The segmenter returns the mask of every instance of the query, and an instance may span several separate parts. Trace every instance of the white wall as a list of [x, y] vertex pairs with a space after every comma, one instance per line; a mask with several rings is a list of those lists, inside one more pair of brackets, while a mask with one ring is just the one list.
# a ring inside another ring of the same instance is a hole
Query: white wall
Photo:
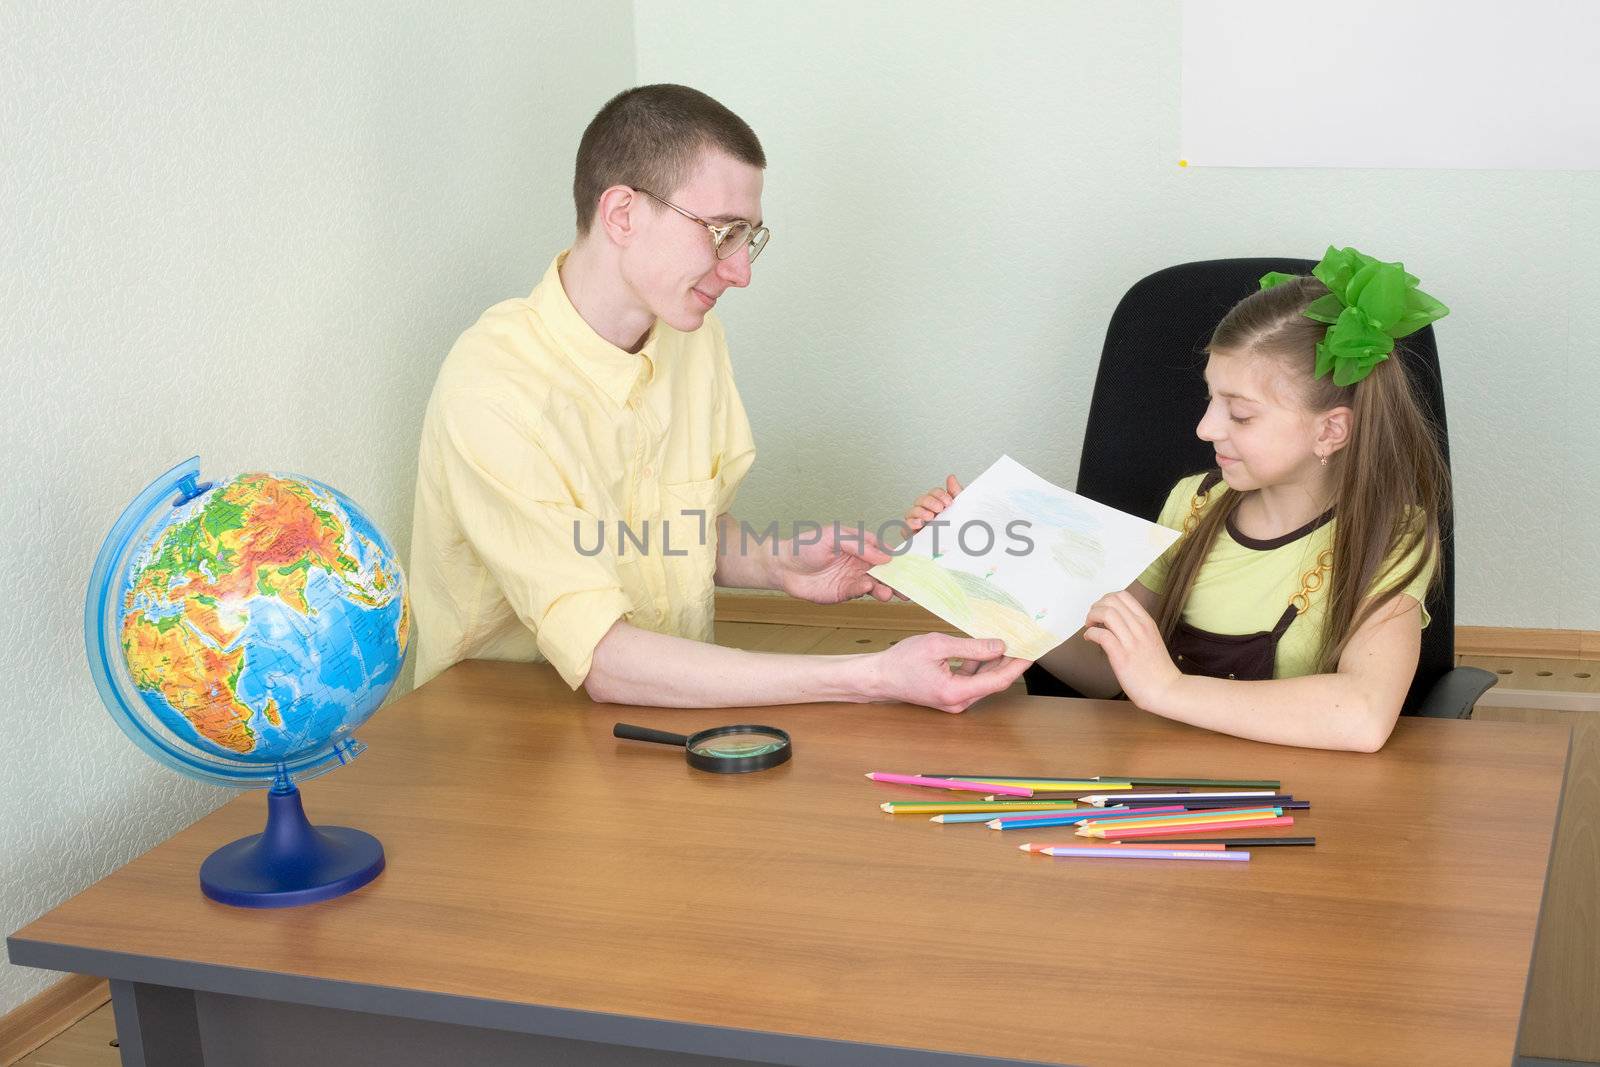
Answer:
[[[636, 0], [639, 82], [682, 81], [710, 92], [749, 120], [763, 140], [770, 161], [763, 207], [775, 234], [750, 287], [719, 304], [758, 441], [758, 461], [740, 499], [740, 516], [762, 522], [807, 515], [887, 519], [949, 470], [973, 475], [1005, 450], [1052, 480], [1072, 485], [1103, 330], [1117, 299], [1138, 278], [1177, 261], [1244, 255], [1318, 256], [1330, 242], [1401, 260], [1454, 312], [1438, 326], [1457, 480], [1459, 622], [1510, 626], [1600, 628], [1600, 450], [1594, 431], [1600, 398], [1600, 173], [1547, 172], [1179, 169], [1180, 5], [1176, 0], [1120, 5], [1073, 1], [761, 4]], [[1304, 86], [1303, 122], [1339, 105], [1337, 87]], [[1426, 122], [1403, 104], [1372, 122]]]
[[[126, 502], [154, 476], [195, 452], [209, 474], [266, 466], [325, 479], [363, 504], [407, 556], [417, 430], [436, 367], [458, 333], [492, 302], [529, 291], [572, 231], [571, 167], [578, 136], [600, 102], [633, 81], [632, 15], [626, 0], [578, 5], [475, 1], [453, 16], [451, 5], [370, 1], [213, 7], [144, 1], [0, 5], [0, 372], [2, 379], [0, 522], [0, 932], [7, 934], [227, 799], [154, 765], [115, 729], [89, 681], [80, 636], [85, 581], [99, 542]], [[0, 1015], [60, 975], [0, 966]]]

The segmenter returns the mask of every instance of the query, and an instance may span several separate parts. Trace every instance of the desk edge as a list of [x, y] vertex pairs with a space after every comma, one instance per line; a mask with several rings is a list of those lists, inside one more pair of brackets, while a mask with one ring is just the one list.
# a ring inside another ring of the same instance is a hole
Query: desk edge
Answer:
[[727, 1027], [489, 999], [92, 949], [12, 936], [6, 940], [10, 961], [15, 965], [106, 976], [110, 980], [172, 987], [203, 992], [606, 1044], [813, 1067], [834, 1067], [842, 1061], [882, 1067], [1060, 1067], [1043, 1061], [1013, 1059]]

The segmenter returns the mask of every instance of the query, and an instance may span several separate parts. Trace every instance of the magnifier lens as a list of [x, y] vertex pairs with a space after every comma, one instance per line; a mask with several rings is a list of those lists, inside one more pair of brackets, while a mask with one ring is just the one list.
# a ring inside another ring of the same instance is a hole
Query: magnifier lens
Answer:
[[723, 734], [706, 739], [691, 747], [691, 751], [696, 755], [720, 758], [746, 758], [764, 755], [778, 751], [785, 747], [786, 742], [769, 734], [757, 732]]

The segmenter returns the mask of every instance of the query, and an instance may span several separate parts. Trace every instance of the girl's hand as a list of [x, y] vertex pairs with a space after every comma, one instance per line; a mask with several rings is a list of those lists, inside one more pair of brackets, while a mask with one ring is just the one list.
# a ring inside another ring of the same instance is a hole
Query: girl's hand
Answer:
[[1103, 597], [1092, 606], [1087, 616], [1084, 639], [1102, 648], [1122, 690], [1133, 703], [1147, 710], [1165, 707], [1170, 691], [1183, 677], [1167, 650], [1154, 620], [1142, 605], [1127, 591], [1119, 591]]
[[949, 507], [963, 488], [955, 476], [952, 474], [947, 476], [944, 488], [935, 487], [919, 498], [907, 512], [904, 521], [911, 532], [915, 533]]

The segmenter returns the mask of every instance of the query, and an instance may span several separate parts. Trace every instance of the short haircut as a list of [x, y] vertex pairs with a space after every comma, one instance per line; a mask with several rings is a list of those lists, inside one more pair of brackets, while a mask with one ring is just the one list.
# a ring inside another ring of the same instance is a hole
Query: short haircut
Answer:
[[579, 236], [588, 233], [601, 193], [614, 185], [624, 185], [669, 197], [683, 185], [705, 149], [720, 151], [744, 164], [765, 169], [766, 159], [760, 143], [750, 126], [726, 107], [704, 93], [680, 84], [656, 84], [625, 90], [606, 103], [586, 128], [578, 149], [573, 186]]

